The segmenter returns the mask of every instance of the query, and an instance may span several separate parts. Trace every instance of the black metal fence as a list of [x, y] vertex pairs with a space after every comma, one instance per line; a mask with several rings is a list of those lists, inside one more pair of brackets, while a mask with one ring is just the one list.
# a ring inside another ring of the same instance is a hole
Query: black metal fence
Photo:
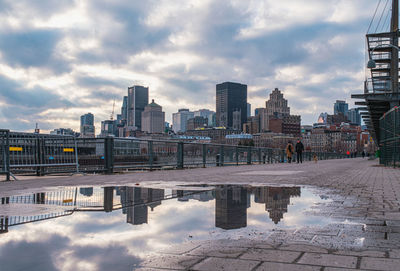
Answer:
[[[164, 140], [151, 140], [132, 138], [116, 138], [112, 137], [100, 138], [77, 138], [65, 136], [11, 132], [0, 130], [0, 138], [1, 162], [0, 173], [6, 174], [8, 181], [10, 174], [35, 174], [39, 176], [49, 174], [83, 172], [99, 172], [111, 174], [117, 172], [132, 170], [179, 169], [194, 167], [225, 166], [249, 164], [276, 163], [285, 162], [286, 156], [284, 150], [280, 149], [205, 143]], [[345, 158], [343, 154], [331, 153], [318, 153], [304, 152], [304, 161], [312, 161], [315, 154], [319, 160]]]
[[379, 141], [380, 149], [380, 163], [387, 166], [400, 167], [400, 107], [394, 107], [380, 118], [380, 143]]

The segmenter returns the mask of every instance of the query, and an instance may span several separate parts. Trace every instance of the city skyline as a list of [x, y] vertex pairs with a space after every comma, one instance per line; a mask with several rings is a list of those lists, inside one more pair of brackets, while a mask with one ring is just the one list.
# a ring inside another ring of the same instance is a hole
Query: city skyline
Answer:
[[95, 116], [97, 131], [101, 120], [108, 119], [113, 107], [113, 99], [117, 101], [115, 108], [119, 108], [129, 86], [136, 84], [148, 86], [153, 98], [162, 106], [166, 113], [166, 121], [171, 122], [172, 114], [180, 108], [189, 108], [193, 110], [204, 108], [215, 110], [215, 85], [221, 82], [232, 81], [248, 85], [248, 102], [255, 108], [262, 107], [270, 91], [277, 87], [282, 90], [290, 103], [293, 114], [301, 115], [303, 124], [314, 123], [321, 112], [330, 112], [333, 100], [344, 99], [353, 107], [349, 94], [362, 89], [364, 57], [364, 35], [376, 1], [360, 1], [288, 1], [283, 4], [272, 1], [243, 3], [235, 1], [184, 2], [174, 5], [160, 1], [152, 3], [126, 3], [119, 1], [111, 3], [86, 1], [78, 2], [61, 1], [47, 5], [30, 1], [23, 2], [23, 10], [18, 3], [3, 3], [0, 48], [0, 75], [1, 89], [0, 126], [18, 131], [33, 131], [36, 121], [43, 132], [64, 126], [79, 131], [79, 116], [91, 111]]

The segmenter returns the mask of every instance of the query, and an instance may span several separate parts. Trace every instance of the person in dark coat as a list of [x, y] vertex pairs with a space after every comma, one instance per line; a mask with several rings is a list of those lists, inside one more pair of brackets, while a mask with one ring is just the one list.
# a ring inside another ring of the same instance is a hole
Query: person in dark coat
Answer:
[[303, 159], [302, 153], [304, 150], [304, 146], [303, 144], [299, 139], [296, 144], [295, 148], [297, 155], [297, 163], [302, 163]]

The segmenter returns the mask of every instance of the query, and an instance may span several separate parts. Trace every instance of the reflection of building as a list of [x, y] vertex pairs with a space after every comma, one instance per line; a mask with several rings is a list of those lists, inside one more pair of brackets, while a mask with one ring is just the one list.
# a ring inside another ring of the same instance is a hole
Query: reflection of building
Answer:
[[215, 204], [215, 226], [224, 229], [236, 229], [248, 226], [247, 225], [247, 206], [248, 204], [247, 189], [242, 187], [226, 187], [217, 188], [215, 192], [216, 201]]
[[296, 196], [300, 196], [300, 187], [261, 187], [255, 189], [255, 203], [265, 203], [265, 209], [269, 212], [269, 216], [274, 223], [277, 224], [283, 218], [283, 214], [289, 210], [287, 208], [290, 203], [290, 197]]
[[81, 187], [79, 191], [81, 192], [79, 193], [85, 196], [89, 197], [93, 195], [93, 187]]
[[134, 187], [121, 187], [120, 190], [121, 194], [121, 198], [122, 212], [127, 215], [127, 223], [135, 225], [139, 225], [144, 223], [148, 223], [148, 206], [153, 210], [156, 206], [161, 205], [161, 202], [164, 198], [164, 189], [157, 189]]
[[213, 191], [208, 191], [197, 193], [195, 193], [199, 191], [178, 190], [174, 190], [173, 189], [172, 194], [174, 197], [178, 197], [178, 201], [189, 201], [189, 199], [192, 199], [197, 200], [202, 202], [206, 202], [214, 199], [215, 197]]
[[113, 197], [114, 187], [104, 187], [104, 201], [103, 207], [104, 205], [104, 211], [107, 212], [111, 212], [113, 209]]

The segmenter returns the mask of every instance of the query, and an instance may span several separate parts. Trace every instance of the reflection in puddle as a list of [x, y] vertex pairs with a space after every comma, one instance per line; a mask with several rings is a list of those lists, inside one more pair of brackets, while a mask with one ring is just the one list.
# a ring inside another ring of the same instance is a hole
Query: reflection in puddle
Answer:
[[[173, 244], [179, 244], [189, 240], [236, 239], [243, 237], [249, 238], [255, 232], [254, 238], [260, 239], [274, 228], [294, 229], [305, 226], [326, 225], [332, 221], [327, 218], [311, 216], [303, 214], [316, 204], [328, 201], [315, 195], [308, 188], [292, 187], [258, 187], [225, 185], [205, 188], [201, 191], [197, 189], [183, 188], [178, 190], [124, 186], [118, 187], [72, 187], [21, 196], [6, 197], [1, 200], [0, 213], [0, 262], [11, 263], [10, 253], [18, 254], [17, 249], [28, 250], [35, 247], [31, 257], [26, 257], [23, 262], [19, 261], [20, 267], [32, 267], [31, 263], [39, 261], [44, 257], [50, 258], [52, 263], [66, 261], [61, 256], [68, 252], [69, 266], [58, 266], [53, 269], [81, 269], [88, 260], [83, 258], [82, 251], [97, 249], [99, 256], [91, 255], [93, 269], [101, 269], [106, 259], [100, 258], [102, 252], [113, 250], [116, 256], [107, 258], [107, 263], [112, 265], [123, 259], [129, 264], [138, 263], [145, 253], [157, 251]], [[37, 259], [34, 252], [42, 246], [56, 246], [61, 254], [57, 255], [51, 251]]]

